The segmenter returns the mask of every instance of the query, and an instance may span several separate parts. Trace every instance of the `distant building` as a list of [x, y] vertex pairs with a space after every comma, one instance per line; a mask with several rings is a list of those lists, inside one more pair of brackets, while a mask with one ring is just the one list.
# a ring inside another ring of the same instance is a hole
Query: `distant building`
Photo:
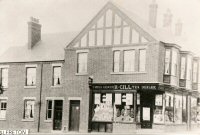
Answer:
[[148, 25], [135, 15], [127, 11], [115, 4], [108, 2], [97, 14], [79, 34], [73, 33], [41, 35], [41, 26], [38, 19], [32, 18], [29, 24], [28, 45], [21, 47], [17, 47], [11, 48], [0, 57], [1, 81], [5, 91], [0, 97], [0, 129], [30, 129], [30, 132], [52, 132], [56, 131], [65, 132], [71, 131], [88, 132], [135, 132], [139, 129], [144, 128], [168, 130], [185, 130], [197, 127], [197, 119], [200, 87], [199, 58], [194, 56], [191, 52], [186, 51], [182, 51], [180, 46], [176, 44], [171, 35], [156, 28], [157, 4], [154, 2], [150, 7], [150, 21]]

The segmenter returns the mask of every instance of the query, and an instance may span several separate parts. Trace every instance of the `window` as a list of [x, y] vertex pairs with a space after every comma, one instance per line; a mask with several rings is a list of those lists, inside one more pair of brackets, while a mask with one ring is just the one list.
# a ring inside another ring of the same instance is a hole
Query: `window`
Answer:
[[0, 119], [5, 119], [6, 117], [7, 104], [7, 100], [1, 99], [0, 100]]
[[135, 50], [125, 50], [124, 53], [124, 72], [128, 72], [133, 71], [135, 70], [135, 66], [134, 68], [135, 64]]
[[173, 108], [174, 104], [174, 95], [169, 93], [166, 93], [166, 97], [165, 104], [166, 104], [165, 109], [165, 122], [168, 123], [173, 123], [174, 119], [174, 111], [173, 113], [174, 109], [174, 106]]
[[114, 58], [113, 62], [114, 60], [113, 68], [113, 72], [119, 72], [120, 60], [120, 51], [114, 51]]
[[26, 119], [33, 119], [34, 117], [34, 107], [35, 101], [33, 100], [24, 100], [24, 114], [23, 118]]
[[165, 69], [164, 74], [165, 74], [169, 75], [170, 73], [170, 60], [171, 56], [170, 58], [171, 51], [170, 53], [171, 50], [170, 49], [166, 49], [165, 54]]
[[155, 99], [155, 103], [154, 118], [154, 123], [164, 123], [164, 119], [163, 104], [163, 95], [161, 94], [156, 94]]
[[8, 68], [1, 68], [1, 81], [0, 84], [4, 87], [2, 88], [7, 88], [8, 86]]
[[185, 79], [185, 75], [186, 67], [186, 58], [185, 57], [181, 57], [181, 72], [180, 79]]
[[187, 78], [186, 76], [187, 80], [191, 80], [192, 78], [191, 79], [192, 69], [192, 57], [190, 56], [188, 56], [187, 61]]
[[172, 62], [171, 75], [176, 76], [177, 74], [177, 57], [178, 59], [177, 55], [177, 51], [173, 50], [172, 51]]
[[56, 86], [61, 84], [61, 66], [54, 66], [53, 69], [53, 86]]
[[139, 72], [141, 72], [145, 71], [146, 59], [146, 50], [145, 49], [141, 49], [140, 51], [139, 49]]
[[26, 67], [26, 86], [35, 86], [36, 84], [36, 67]]
[[78, 63], [77, 68], [78, 66], [77, 71], [79, 73], [87, 73], [87, 57], [88, 53], [86, 52], [80, 52], [82, 53], [78, 53]]
[[198, 71], [198, 65], [197, 61], [194, 61], [193, 66], [193, 83], [197, 83], [197, 79]]
[[47, 100], [47, 108], [46, 113], [47, 111], [46, 116], [47, 121], [48, 119], [52, 119], [53, 111], [53, 101], [51, 100]]

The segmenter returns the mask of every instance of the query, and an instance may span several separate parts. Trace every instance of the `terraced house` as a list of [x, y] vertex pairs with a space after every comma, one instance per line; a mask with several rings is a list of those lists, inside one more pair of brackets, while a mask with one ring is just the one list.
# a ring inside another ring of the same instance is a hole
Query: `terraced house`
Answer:
[[[171, 130], [175, 129], [186, 130], [190, 128], [194, 129], [197, 125], [197, 121], [199, 98], [200, 81], [199, 68], [199, 58], [194, 56], [190, 51], [181, 51], [181, 44], [176, 43], [176, 36], [171, 34], [165, 29], [160, 29], [156, 28], [157, 4], [153, 2], [149, 7], [149, 23], [146, 23], [135, 15], [115, 4], [108, 2], [85, 27], [78, 33], [47, 34], [41, 36], [41, 26], [38, 20], [32, 17], [28, 25], [28, 44], [21, 47], [13, 47], [6, 51], [0, 58], [0, 69], [1, 83], [4, 89], [4, 93], [0, 95], [0, 129], [28, 129], [32, 132], [53, 132], [57, 131], [64, 132], [76, 131], [81, 132], [133, 132], [145, 128], [167, 130]], [[167, 28], [170, 24], [170, 19], [171, 15], [169, 11], [165, 16], [164, 27]], [[177, 35], [181, 30], [180, 22], [177, 26]]]

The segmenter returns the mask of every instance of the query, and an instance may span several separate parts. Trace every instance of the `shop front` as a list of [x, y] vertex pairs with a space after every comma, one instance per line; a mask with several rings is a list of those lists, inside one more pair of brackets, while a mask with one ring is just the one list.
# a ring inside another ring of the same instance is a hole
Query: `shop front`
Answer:
[[152, 128], [153, 120], [158, 122], [159, 120], [164, 121], [163, 106], [163, 91], [160, 90], [159, 84], [155, 83], [156, 84], [144, 83], [122, 84], [116, 83], [118, 84], [104, 83], [93, 83], [90, 88], [91, 88], [91, 92], [92, 96], [91, 95], [90, 112], [90, 128], [92, 132], [135, 132], [137, 128]]

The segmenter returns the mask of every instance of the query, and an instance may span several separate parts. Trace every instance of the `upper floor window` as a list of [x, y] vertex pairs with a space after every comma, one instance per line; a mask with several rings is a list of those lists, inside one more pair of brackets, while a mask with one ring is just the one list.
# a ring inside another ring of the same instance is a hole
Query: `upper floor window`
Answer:
[[0, 119], [5, 119], [6, 117], [7, 104], [7, 100], [3, 99], [0, 99]]
[[173, 50], [172, 51], [172, 62], [171, 75], [176, 76], [177, 74], [177, 66], [178, 60], [177, 51]]
[[61, 66], [53, 66], [53, 86], [56, 86], [61, 84]]
[[77, 73], [87, 73], [87, 61], [88, 53], [86, 52], [80, 52], [79, 54], [78, 52], [78, 56], [77, 69]]
[[120, 62], [120, 51], [114, 51], [114, 58], [113, 62], [114, 60], [113, 68], [113, 72], [119, 72]]
[[125, 50], [124, 53], [124, 72], [136, 71], [135, 70], [135, 50]]
[[36, 67], [26, 67], [26, 86], [35, 86], [36, 84]]
[[35, 101], [30, 99], [26, 99], [28, 100], [24, 100], [24, 113], [23, 118], [26, 119], [33, 119], [34, 117], [34, 109]]
[[2, 68], [0, 69], [1, 73], [0, 71], [1, 76], [0, 80], [1, 78], [1, 80], [0, 84], [4, 87], [2, 88], [7, 88], [8, 86], [8, 68]]
[[185, 57], [181, 57], [181, 68], [180, 79], [185, 79], [186, 65], [186, 58]]
[[169, 75], [170, 73], [170, 64], [171, 54], [171, 50], [170, 49], [166, 49], [165, 54], [165, 67], [164, 74], [165, 74]]
[[139, 71], [141, 72], [145, 71], [146, 59], [146, 50], [145, 49], [141, 49], [140, 51], [139, 49]]
[[197, 61], [194, 61], [193, 66], [193, 83], [197, 83], [198, 69], [198, 65]]

